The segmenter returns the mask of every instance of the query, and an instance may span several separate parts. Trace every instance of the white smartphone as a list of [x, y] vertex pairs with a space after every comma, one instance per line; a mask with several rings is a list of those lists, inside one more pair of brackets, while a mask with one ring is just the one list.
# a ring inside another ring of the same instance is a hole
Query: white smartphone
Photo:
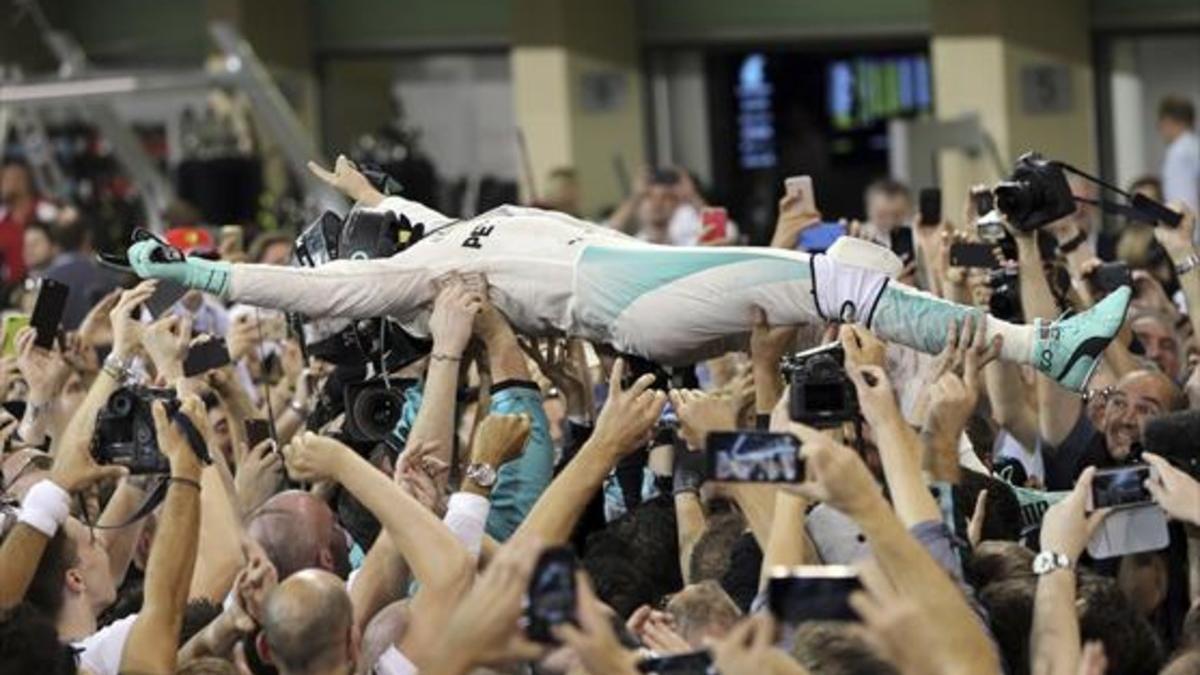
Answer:
[[807, 175], [800, 175], [786, 178], [784, 182], [786, 194], [790, 196], [798, 196], [799, 198], [794, 208], [801, 212], [810, 213], [817, 212], [815, 194], [811, 177]]

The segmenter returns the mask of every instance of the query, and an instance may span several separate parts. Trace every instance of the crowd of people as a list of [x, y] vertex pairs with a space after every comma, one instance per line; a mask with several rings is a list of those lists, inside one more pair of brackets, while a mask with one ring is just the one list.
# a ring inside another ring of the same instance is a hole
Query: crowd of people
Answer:
[[[275, 309], [229, 302], [227, 282], [198, 281], [163, 311], [149, 309], [167, 281], [123, 276], [96, 266], [76, 219], [23, 223], [23, 247], [1, 241], [15, 309], [29, 313], [43, 277], [67, 283], [73, 295], [55, 337], [14, 321], [0, 364], [0, 673], [283, 673], [464, 674], [468, 673], [989, 674], [1197, 673], [1200, 662], [1200, 457], [1186, 411], [1200, 411], [1200, 261], [1193, 208], [1174, 202], [1178, 227], [1129, 222], [1115, 247], [1133, 293], [1130, 309], [1082, 394], [1029, 365], [998, 357], [1003, 346], [978, 313], [937, 328], [945, 347], [932, 356], [884, 339], [859, 323], [772, 324], [761, 310], [746, 341], [715, 357], [665, 374], [580, 336], [523, 336], [485, 275], [449, 271], [427, 290], [428, 345], [417, 358], [384, 365], [312, 357], [303, 333]], [[866, 220], [846, 233], [888, 246], [894, 229], [911, 228], [913, 247], [898, 279], [939, 298], [995, 312], [995, 295], [1008, 293], [1012, 321], [1028, 324], [1092, 307], [1120, 289], [1104, 282], [1095, 248], [1100, 214], [1089, 204], [1035, 232], [1013, 227], [993, 248], [996, 270], [953, 263], [952, 247], [979, 240], [977, 202], [968, 195], [945, 195], [961, 214], [927, 222], [904, 184], [884, 179], [866, 190]], [[685, 170], [650, 171], [607, 224], [658, 245], [731, 244], [738, 230], [717, 241], [701, 236], [703, 199]], [[818, 429], [793, 420], [791, 355], [830, 343], [840, 346], [854, 414]], [[706, 481], [712, 438], [751, 429], [792, 438], [797, 481]], [[168, 238], [184, 254], [227, 262], [287, 265], [291, 239], [269, 235], [244, 250], [235, 240], [192, 231]], [[783, 196], [771, 247], [794, 251], [802, 234], [827, 219]], [[1126, 490], [1149, 495], [1137, 507], [1105, 506], [1096, 498], [1113, 468], [1144, 469]], [[786, 581], [851, 578], [845, 616], [823, 615], [814, 588]], [[383, 390], [388, 429], [374, 434], [353, 391]], [[36, 202], [15, 166], [6, 172], [5, 200], [30, 215]], [[357, 173], [316, 171], [353, 199], [377, 201]], [[1144, 430], [1157, 419], [1178, 420], [1176, 446], [1160, 447]], [[218, 339], [229, 357], [197, 369], [189, 355]], [[1133, 189], [1161, 199], [1152, 180]]]

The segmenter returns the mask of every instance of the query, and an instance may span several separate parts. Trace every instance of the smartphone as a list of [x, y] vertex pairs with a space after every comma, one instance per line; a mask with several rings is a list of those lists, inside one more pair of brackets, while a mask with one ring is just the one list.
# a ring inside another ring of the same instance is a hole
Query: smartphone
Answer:
[[797, 240], [796, 248], [811, 253], [819, 253], [828, 250], [838, 238], [846, 234], [846, 226], [836, 222], [824, 222], [802, 231]]
[[736, 431], [732, 432], [712, 432], [707, 436], [706, 449], [707, 460], [705, 474], [707, 479], [721, 481], [777, 483], [791, 483], [804, 481], [804, 462], [799, 455], [800, 441], [790, 434], [756, 431]]
[[711, 652], [707, 649], [696, 651], [667, 655], [648, 657], [643, 659], [637, 663], [637, 670], [642, 673], [666, 675], [707, 675], [713, 663]]
[[263, 442], [272, 438], [271, 430], [271, 426], [268, 420], [256, 418], [252, 418], [244, 420], [244, 428], [247, 441], [247, 447], [253, 449]]
[[567, 622], [576, 623], [576, 587], [575, 578], [578, 562], [573, 552], [567, 547], [556, 547], [544, 551], [539, 558], [531, 577], [527, 592], [524, 615], [525, 632], [528, 638], [537, 642], [551, 644], [557, 643], [550, 631], [551, 627]]
[[700, 243], [724, 241], [728, 238], [728, 217], [727, 210], [722, 207], [703, 207], [700, 213], [702, 225]]
[[26, 326], [30, 325], [30, 316], [25, 314], [15, 313], [4, 315], [3, 326], [3, 356], [17, 356], [16, 336], [19, 331]]
[[1001, 265], [998, 259], [993, 245], [980, 243], [959, 242], [951, 245], [949, 255], [950, 266], [955, 267], [993, 269], [998, 269]]
[[1091, 283], [1097, 290], [1103, 293], [1110, 293], [1125, 285], [1132, 285], [1133, 281], [1128, 265], [1123, 262], [1111, 262], [1102, 264], [1094, 270], [1090, 276]]
[[621, 384], [623, 389], [628, 389], [645, 374], [651, 374], [655, 377], [649, 389], [667, 392], [670, 388], [670, 375], [660, 365], [642, 358], [630, 356], [623, 356], [626, 368]]
[[915, 248], [912, 229], [908, 227], [894, 227], [890, 233], [890, 246], [892, 251], [906, 264], [915, 260]]
[[939, 225], [942, 221], [942, 197], [941, 188], [923, 188], [919, 193], [919, 224], [923, 226]]
[[165, 279], [158, 279], [155, 290], [143, 305], [154, 319], [162, 318], [186, 293], [187, 288], [176, 282]]
[[1089, 510], [1113, 507], [1127, 508], [1152, 503], [1153, 499], [1149, 491], [1145, 488], [1144, 483], [1151, 475], [1151, 467], [1147, 464], [1096, 470], [1093, 478]]
[[817, 209], [812, 178], [807, 175], [799, 175], [786, 178], [784, 182], [786, 195], [800, 197], [793, 208], [798, 212], [803, 213], [816, 213]]
[[796, 624], [808, 621], [856, 621], [858, 617], [849, 604], [849, 595], [863, 587], [857, 573], [852, 567], [842, 565], [825, 565], [821, 566], [801, 566], [776, 570], [768, 581], [767, 592], [768, 607], [774, 617], [780, 622]]
[[229, 364], [231, 361], [226, 342], [223, 338], [210, 337], [210, 339], [199, 342], [191, 346], [184, 360], [183, 371], [185, 377], [192, 377], [223, 366]]
[[69, 286], [53, 279], [43, 278], [41, 282], [39, 293], [30, 318], [30, 325], [38, 331], [34, 343], [38, 347], [45, 349], [51, 349], [57, 337], [69, 294]]

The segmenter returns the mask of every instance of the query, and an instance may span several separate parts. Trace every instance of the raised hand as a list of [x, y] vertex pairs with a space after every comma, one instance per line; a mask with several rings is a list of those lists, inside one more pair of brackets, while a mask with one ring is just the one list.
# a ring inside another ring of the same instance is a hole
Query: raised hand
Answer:
[[621, 457], [647, 440], [650, 432], [659, 417], [666, 402], [666, 396], [663, 392], [649, 389], [655, 379], [652, 374], [644, 374], [627, 389], [623, 388], [622, 382], [626, 366], [623, 359], [618, 359], [614, 364], [609, 381], [608, 397], [599, 415], [589, 444], [594, 443]]
[[119, 298], [109, 314], [109, 320], [113, 341], [112, 353], [122, 359], [128, 359], [140, 345], [142, 326], [134, 316], [135, 311], [153, 295], [157, 285], [156, 281], [151, 280], [142, 282], [130, 290], [122, 292]]
[[481, 423], [476, 434], [471, 451], [472, 461], [498, 468], [504, 464], [517, 458], [522, 454], [531, 429], [531, 419], [526, 415], [506, 415], [490, 414]]
[[871, 365], [883, 368], [886, 364], [886, 344], [880, 340], [869, 330], [855, 324], [842, 324], [839, 329], [838, 339], [844, 350], [847, 367]]
[[143, 328], [141, 338], [143, 347], [153, 362], [158, 373], [171, 377], [182, 377], [182, 363], [187, 354], [192, 337], [192, 317], [187, 314], [167, 316]]
[[113, 340], [112, 326], [108, 315], [116, 305], [122, 294], [121, 289], [115, 289], [106, 295], [88, 311], [78, 328], [77, 333], [82, 343], [89, 347], [111, 345]]
[[617, 675], [637, 672], [635, 668], [636, 654], [624, 648], [620, 642], [592, 589], [585, 573], [581, 571], [576, 573], [576, 614], [577, 624], [565, 622], [551, 627], [551, 632], [559, 641], [573, 650], [589, 673], [610, 673]]
[[315, 162], [311, 161], [306, 164], [311, 173], [326, 184], [341, 192], [353, 201], [361, 202], [369, 206], [376, 206], [384, 197], [343, 153], [338, 155], [332, 172], [325, 169]]
[[[172, 476], [182, 477], [198, 481], [203, 465], [202, 460], [198, 457], [182, 427], [168, 417], [165, 403], [160, 400], [153, 403], [151, 410], [158, 442], [160, 449], [170, 462]], [[201, 437], [201, 442], [207, 447], [211, 447], [212, 432], [204, 404], [198, 396], [184, 396], [180, 401], [179, 414], [185, 416]]]
[[1172, 518], [1200, 526], [1200, 484], [1188, 474], [1170, 464], [1164, 457], [1146, 451], [1141, 457], [1156, 470], [1156, 474], [1146, 480], [1145, 485], [1155, 500]]
[[340, 454], [347, 452], [354, 452], [345, 445], [333, 439], [307, 431], [292, 440], [283, 450], [285, 462], [288, 473], [294, 480], [306, 482], [316, 482], [324, 480], [336, 480]]
[[234, 483], [239, 512], [245, 516], [251, 513], [279, 490], [283, 484], [284, 474], [282, 456], [277, 451], [273, 440], [268, 439], [260, 443], [246, 454], [237, 468]]
[[720, 397], [697, 390], [677, 390], [670, 390], [669, 397], [679, 421], [679, 433], [690, 449], [699, 450], [706, 447], [707, 435], [714, 431], [729, 431], [737, 428], [737, 416], [738, 410], [736, 402], [731, 397]]
[[1173, 228], [1162, 226], [1154, 228], [1154, 236], [1167, 252], [1172, 262], [1176, 264], [1180, 263], [1195, 252], [1194, 239], [1194, 232], [1196, 225], [1196, 213], [1186, 205], [1179, 202], [1171, 202], [1168, 207], [1184, 216], [1178, 227]]
[[1086, 510], [1095, 471], [1095, 467], [1089, 467], [1081, 473], [1071, 493], [1053, 506], [1044, 514], [1040, 536], [1041, 550], [1054, 552], [1067, 556], [1074, 565], [1077, 561], [1092, 535], [1109, 512], [1109, 509], [1101, 509], [1088, 514]]
[[35, 343], [37, 336], [34, 328], [28, 326], [23, 328], [17, 333], [15, 341], [18, 352], [17, 365], [29, 388], [28, 401], [31, 405], [47, 405], [56, 399], [70, 373], [67, 363], [57, 342], [49, 349], [38, 347]]
[[434, 302], [433, 309], [429, 322], [429, 328], [433, 341], [433, 358], [443, 357], [456, 359], [461, 357], [471, 339], [475, 317], [482, 309], [483, 299], [479, 294], [473, 291], [457, 277], [452, 277], [440, 290]]
[[820, 501], [854, 518], [861, 517], [877, 506], [888, 508], [884, 500], [879, 486], [864, 463], [854, 450], [836, 442], [824, 433], [803, 425], [792, 423], [789, 430], [802, 441], [801, 455], [805, 460], [806, 481], [790, 489], [813, 501]]

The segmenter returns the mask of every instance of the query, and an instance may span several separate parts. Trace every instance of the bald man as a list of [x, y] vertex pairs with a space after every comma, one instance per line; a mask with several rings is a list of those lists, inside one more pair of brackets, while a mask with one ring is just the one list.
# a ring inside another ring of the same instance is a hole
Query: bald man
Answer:
[[348, 547], [344, 533], [329, 505], [310, 494], [299, 490], [288, 490], [272, 496], [252, 514], [247, 525], [247, 532], [264, 550], [282, 579], [304, 569], [315, 568], [330, 572], [344, 579], [349, 573]]
[[1089, 466], [1110, 467], [1135, 461], [1134, 446], [1139, 440], [1146, 421], [1165, 413], [1181, 409], [1186, 403], [1181, 392], [1171, 379], [1158, 370], [1134, 370], [1121, 378], [1106, 399], [1101, 428], [1096, 428], [1085, 413], [1081, 402], [1072, 402], [1073, 410], [1042, 410], [1041, 415], [1075, 415], [1075, 423], [1061, 439], [1043, 438], [1042, 449], [1046, 475], [1045, 484], [1049, 490], [1070, 490], [1080, 473]]
[[308, 569], [293, 574], [281, 583], [268, 598], [263, 612], [262, 629], [258, 644], [260, 655], [275, 666], [283, 675], [347, 675], [354, 672], [359, 646], [359, 636], [353, 621], [352, 605], [340, 579], [331, 573], [315, 569]]

